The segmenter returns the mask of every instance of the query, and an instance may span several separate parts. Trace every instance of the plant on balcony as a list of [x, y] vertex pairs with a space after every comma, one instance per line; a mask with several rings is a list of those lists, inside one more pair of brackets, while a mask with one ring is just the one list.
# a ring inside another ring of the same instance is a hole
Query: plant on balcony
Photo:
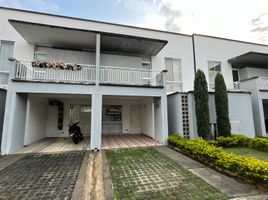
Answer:
[[223, 75], [219, 73], [218, 73], [215, 78], [215, 103], [217, 119], [217, 126], [218, 136], [222, 136], [226, 137], [231, 135], [231, 127], [229, 117], [228, 98], [227, 90], [226, 87]]
[[45, 68], [57, 69], [66, 70], [78, 71], [82, 69], [83, 68], [79, 65], [75, 64], [66, 64], [62, 62], [57, 62], [41, 61], [33, 61], [32, 63], [32, 67]]
[[194, 92], [195, 106], [195, 110], [197, 126], [197, 131], [199, 136], [203, 138], [207, 138], [209, 136], [210, 130], [210, 120], [209, 115], [208, 96], [208, 91], [206, 78], [204, 72], [200, 70], [198, 70], [195, 77], [194, 84]]

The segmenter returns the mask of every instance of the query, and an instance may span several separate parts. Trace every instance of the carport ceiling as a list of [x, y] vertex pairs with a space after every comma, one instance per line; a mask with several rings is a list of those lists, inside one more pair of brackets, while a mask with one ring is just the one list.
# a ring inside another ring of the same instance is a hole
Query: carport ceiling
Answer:
[[78, 29], [74, 28], [58, 26], [14, 20], [9, 20], [9, 22], [26, 41], [31, 44], [35, 44], [41, 46], [46, 46], [64, 48], [86, 50], [91, 50], [95, 51], [96, 45], [96, 34], [99, 33], [101, 34], [101, 52], [111, 52], [121, 54], [140, 56], [153, 56], [157, 55], [160, 51], [167, 43], [168, 41], [149, 38], [132, 36], [112, 33], [102, 32], [97, 32], [93, 30]]
[[244, 54], [243, 54], [228, 60], [228, 62], [232, 64], [233, 66], [238, 68], [249, 67], [264, 68], [268, 68], [268, 54], [264, 53], [254, 52], [248, 52]]

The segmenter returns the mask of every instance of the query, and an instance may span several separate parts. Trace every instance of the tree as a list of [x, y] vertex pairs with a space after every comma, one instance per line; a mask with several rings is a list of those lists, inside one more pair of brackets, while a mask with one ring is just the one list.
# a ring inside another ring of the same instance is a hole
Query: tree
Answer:
[[217, 119], [217, 126], [218, 136], [222, 136], [226, 137], [231, 135], [231, 127], [229, 117], [228, 98], [227, 90], [226, 87], [224, 79], [222, 75], [223, 74], [218, 73], [215, 78], [215, 103]]
[[194, 82], [194, 90], [195, 108], [195, 112], [197, 124], [197, 130], [199, 137], [206, 139], [209, 134], [210, 136], [210, 119], [209, 115], [208, 96], [208, 90], [206, 78], [204, 72], [200, 70], [197, 70], [197, 71]]

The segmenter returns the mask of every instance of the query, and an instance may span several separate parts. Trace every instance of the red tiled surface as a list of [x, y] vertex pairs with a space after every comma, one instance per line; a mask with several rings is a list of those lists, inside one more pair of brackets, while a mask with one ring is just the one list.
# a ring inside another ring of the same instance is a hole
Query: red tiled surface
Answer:
[[141, 147], [158, 146], [162, 145], [162, 144], [145, 135], [139, 134], [124, 134], [120, 135], [116, 135], [102, 136], [102, 149], [111, 149], [122, 148]]

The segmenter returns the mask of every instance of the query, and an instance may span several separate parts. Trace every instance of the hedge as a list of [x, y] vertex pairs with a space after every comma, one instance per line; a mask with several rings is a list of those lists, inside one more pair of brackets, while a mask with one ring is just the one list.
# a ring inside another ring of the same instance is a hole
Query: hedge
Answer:
[[192, 156], [199, 161], [200, 161], [223, 171], [231, 172], [233, 174], [237, 175], [241, 178], [261, 183], [268, 184], [268, 162], [263, 161], [256, 159], [252, 157], [246, 157], [234, 154], [235, 153], [229, 153], [225, 151], [220, 147], [215, 146], [210, 144], [201, 138], [196, 140], [188, 140], [181, 137], [177, 135], [171, 135], [168, 139], [169, 145], [179, 148], [183, 152], [187, 154]]
[[219, 147], [237, 147], [237, 146], [253, 148], [258, 150], [268, 152], [268, 140], [265, 138], [249, 138], [243, 135], [234, 135], [230, 137], [220, 137], [215, 140], [213, 140], [209, 141], [209, 143]]

